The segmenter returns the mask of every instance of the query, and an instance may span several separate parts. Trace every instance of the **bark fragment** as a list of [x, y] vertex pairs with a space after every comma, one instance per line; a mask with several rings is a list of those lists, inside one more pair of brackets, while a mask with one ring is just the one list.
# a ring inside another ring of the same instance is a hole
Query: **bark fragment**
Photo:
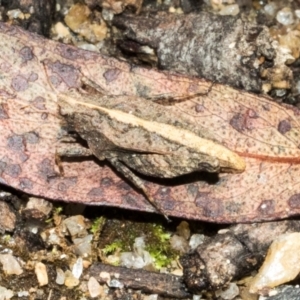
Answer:
[[100, 263], [95, 263], [89, 270], [89, 275], [94, 277], [101, 283], [107, 283], [109, 286], [112, 280], [116, 280], [128, 288], [137, 289], [141, 290], [146, 293], [158, 294], [162, 296], [178, 298], [186, 298], [190, 296], [181, 280], [182, 278], [174, 275], [158, 273], [139, 269], [130, 269], [122, 267], [118, 267], [107, 265]]
[[291, 232], [299, 232], [300, 228], [300, 221], [283, 221], [281, 222], [275, 222], [256, 224], [241, 224], [231, 227], [227, 233], [223, 234], [219, 234], [197, 247], [195, 251], [181, 258], [181, 263], [184, 269], [184, 281], [187, 285], [190, 292], [195, 293], [200, 292], [204, 289], [216, 289], [220, 288], [230, 281], [239, 279], [257, 269], [261, 264], [268, 248], [274, 239], [281, 234]]
[[267, 27], [248, 22], [236, 17], [215, 15], [205, 12], [182, 16], [162, 14], [155, 17], [132, 17], [124, 15], [116, 16], [113, 21], [115, 25], [126, 29], [125, 36], [141, 45], [147, 45], [157, 50], [158, 62], [161, 68], [186, 74], [199, 76], [214, 81], [227, 84], [235, 87], [257, 92], [261, 92], [262, 80], [260, 75], [263, 65], [258, 61], [263, 58], [267, 60], [269, 65], [276, 55]]

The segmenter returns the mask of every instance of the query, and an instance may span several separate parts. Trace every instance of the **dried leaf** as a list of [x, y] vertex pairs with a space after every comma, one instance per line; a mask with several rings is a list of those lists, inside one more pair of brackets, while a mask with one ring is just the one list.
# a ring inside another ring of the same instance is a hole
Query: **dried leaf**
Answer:
[[56, 148], [63, 134], [57, 102], [57, 93], [80, 87], [83, 78], [87, 78], [97, 84], [102, 90], [103, 94], [112, 95], [132, 95], [149, 99], [158, 99], [164, 97], [186, 100], [164, 108], [178, 116], [178, 120], [186, 120], [192, 124], [206, 128], [211, 140], [221, 143], [246, 158], [246, 171], [241, 174], [194, 174], [173, 180], [145, 182], [154, 197], [169, 215], [218, 222], [248, 222], [283, 218], [300, 212], [300, 198], [298, 178], [300, 173], [298, 141], [299, 127], [299, 111], [294, 108], [280, 106], [267, 99], [238, 91], [222, 85], [215, 85], [207, 95], [195, 97], [190, 95], [202, 94], [209, 90], [210, 83], [202, 80], [130, 66], [123, 62], [50, 41], [16, 28], [0, 23], [0, 115], [1, 137], [0, 177], [2, 183], [31, 194], [47, 198], [101, 205], [117, 206], [137, 210], [154, 211], [145, 198], [116, 175], [108, 166], [104, 166], [93, 160], [73, 161], [62, 161], [63, 175], [60, 171], [55, 160]]

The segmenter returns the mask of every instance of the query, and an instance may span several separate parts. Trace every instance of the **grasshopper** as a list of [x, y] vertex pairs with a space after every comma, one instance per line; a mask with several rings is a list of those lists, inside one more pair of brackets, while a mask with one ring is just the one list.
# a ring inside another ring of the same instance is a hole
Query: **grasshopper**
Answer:
[[146, 175], [161, 178], [171, 178], [197, 171], [218, 172], [230, 172], [237, 173], [245, 170], [245, 162], [239, 155], [218, 143], [205, 137], [210, 135], [204, 130], [184, 120], [179, 119], [174, 120], [165, 107], [148, 100], [126, 96], [83, 95], [79, 93], [71, 92], [67, 94], [60, 94], [58, 101], [60, 108], [60, 113], [71, 130], [76, 132], [81, 138], [87, 142], [90, 152], [100, 160], [107, 160], [116, 170], [122, 174], [144, 193], [146, 197], [157, 210], [164, 214], [162, 209], [148, 193], [141, 179], [133, 171]]

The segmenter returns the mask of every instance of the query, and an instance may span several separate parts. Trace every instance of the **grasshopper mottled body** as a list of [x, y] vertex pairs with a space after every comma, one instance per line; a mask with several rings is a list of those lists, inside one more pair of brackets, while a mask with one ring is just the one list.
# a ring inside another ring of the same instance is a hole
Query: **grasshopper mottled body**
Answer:
[[[70, 128], [86, 141], [92, 154], [100, 160], [107, 160], [120, 172], [144, 192], [153, 205], [161, 211], [158, 204], [147, 193], [142, 181], [130, 168], [145, 175], [162, 178], [171, 178], [197, 171], [218, 172], [242, 172], [245, 168], [245, 164], [242, 158], [224, 146], [202, 137], [191, 129], [191, 126], [179, 120], [175, 126], [170, 115], [167, 121], [162, 114], [169, 114], [163, 111], [161, 105], [142, 99], [137, 99], [120, 96], [79, 96], [70, 92], [70, 95], [63, 94], [59, 96], [59, 103], [61, 112]], [[144, 109], [148, 112], [143, 116], [139, 105], [144, 105]]]

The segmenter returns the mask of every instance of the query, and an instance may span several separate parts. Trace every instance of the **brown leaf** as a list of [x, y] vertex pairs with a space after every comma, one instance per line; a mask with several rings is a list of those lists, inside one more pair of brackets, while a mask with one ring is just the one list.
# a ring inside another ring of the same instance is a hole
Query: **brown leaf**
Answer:
[[[80, 87], [82, 78], [87, 78], [97, 84], [106, 95], [132, 95], [150, 99], [167, 98], [182, 98], [206, 92], [211, 84], [202, 80], [130, 66], [123, 62], [50, 41], [16, 28], [0, 23], [0, 115], [1, 137], [0, 177], [2, 183], [31, 194], [47, 198], [101, 205], [117, 206], [137, 210], [154, 211], [145, 198], [121, 179], [107, 166], [103, 166], [93, 160], [73, 161], [62, 161], [63, 175], [55, 162], [56, 147], [63, 133], [61, 127], [57, 103], [57, 93]], [[214, 85], [211, 91], [205, 96], [192, 97], [188, 100], [180, 101], [172, 106], [166, 106], [166, 114], [169, 109], [179, 118], [184, 118], [195, 125], [206, 127], [211, 139], [219, 142], [246, 158], [246, 171], [241, 174], [197, 174], [159, 183], [145, 182], [153, 195], [169, 215], [218, 222], [248, 222], [283, 218], [300, 212], [300, 198], [298, 179], [300, 171], [298, 142], [299, 126], [299, 113], [297, 109], [280, 106], [265, 98], [245, 93], [220, 85]]]

